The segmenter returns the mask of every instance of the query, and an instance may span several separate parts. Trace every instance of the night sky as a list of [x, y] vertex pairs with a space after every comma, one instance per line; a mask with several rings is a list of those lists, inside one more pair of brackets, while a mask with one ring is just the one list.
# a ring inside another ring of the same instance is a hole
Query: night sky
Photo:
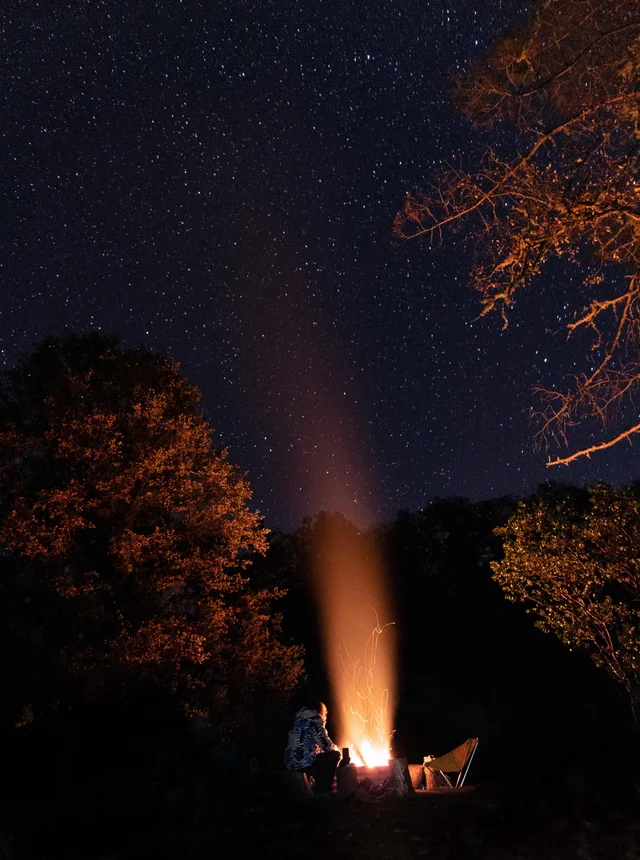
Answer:
[[[392, 220], [407, 191], [421, 186], [444, 160], [472, 165], [485, 142], [452, 110], [448, 76], [471, 57], [480, 55], [503, 28], [520, 22], [521, 2], [294, 0], [145, 0], [6, 3], [2, 33], [2, 220], [0, 264], [0, 340], [4, 366], [11, 366], [44, 335], [97, 329], [118, 334], [125, 346], [143, 345], [171, 353], [203, 394], [203, 407], [234, 462], [247, 473], [268, 526], [289, 529], [320, 508], [340, 510], [362, 525], [392, 515], [400, 508], [420, 508], [435, 496], [461, 495], [476, 499], [526, 493], [542, 480], [627, 482], [640, 476], [639, 447], [623, 446], [558, 471], [544, 469], [544, 455], [533, 450], [529, 413], [532, 385], [559, 380], [585, 359], [586, 343], [567, 344], [561, 323], [571, 315], [571, 291], [563, 272], [550, 273], [548, 283], [522, 297], [505, 332], [498, 316], [475, 321], [480, 303], [465, 281], [471, 250], [460, 233], [438, 248], [392, 242]], [[596, 439], [584, 431], [576, 441]]]

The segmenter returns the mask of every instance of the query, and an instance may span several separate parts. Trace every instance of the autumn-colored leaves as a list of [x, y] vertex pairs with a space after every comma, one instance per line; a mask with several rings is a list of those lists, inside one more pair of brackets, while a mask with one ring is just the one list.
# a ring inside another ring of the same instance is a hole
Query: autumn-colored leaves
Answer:
[[[95, 690], [145, 676], [180, 694], [185, 708], [204, 711], [225, 706], [218, 719], [239, 720], [246, 700], [258, 686], [282, 693], [294, 686], [301, 672], [301, 651], [279, 643], [271, 608], [278, 591], [253, 587], [250, 575], [251, 554], [266, 550], [266, 534], [259, 514], [248, 507], [249, 485], [214, 444], [212, 434], [198, 406], [199, 393], [182, 378], [174, 361], [141, 350], [124, 352], [107, 339], [91, 336], [44, 341], [32, 357], [7, 377], [0, 409], [1, 543], [12, 562], [10, 578], [4, 581], [5, 609], [15, 617], [16, 644], [35, 688], [38, 677], [57, 668], [59, 689], [71, 696], [79, 684]], [[26, 647], [26, 629], [36, 625], [41, 646], [36, 652]], [[28, 594], [28, 604], [11, 606], [11, 594]]]
[[640, 702], [640, 502], [637, 493], [627, 490], [615, 491], [603, 485], [597, 485], [586, 491], [560, 491], [536, 502], [521, 503], [518, 511], [505, 526], [497, 530], [503, 541], [504, 559], [492, 564], [495, 578], [509, 599], [521, 602], [536, 616], [538, 628], [557, 636], [565, 645], [585, 651], [597, 666], [604, 668], [627, 693], [637, 715]]
[[[567, 319], [569, 337], [578, 329], [592, 335], [592, 350], [585, 369], [566, 388], [538, 389], [537, 443], [545, 449], [554, 444], [571, 446], [571, 428], [580, 423], [593, 421], [602, 435], [593, 445], [550, 460], [547, 465], [565, 464], [621, 442], [640, 431], [640, 424], [621, 425], [615, 432], [605, 429], [622, 419], [640, 385], [640, 364], [637, 347], [640, 329], [640, 4], [631, 0], [542, 0], [527, 27], [501, 38], [485, 61], [474, 65], [454, 83], [457, 104], [476, 125], [496, 129], [494, 141], [476, 167], [446, 166], [426, 190], [409, 195], [395, 222], [395, 235], [402, 240], [419, 237], [438, 242], [446, 231], [458, 227], [472, 243], [476, 255], [469, 280], [481, 295], [483, 314], [497, 310], [505, 325], [518, 289], [532, 289], [553, 259], [585, 267], [581, 280], [583, 289], [576, 293], [573, 320]], [[590, 250], [592, 263], [585, 266], [585, 249]], [[597, 287], [606, 282], [606, 297]]]

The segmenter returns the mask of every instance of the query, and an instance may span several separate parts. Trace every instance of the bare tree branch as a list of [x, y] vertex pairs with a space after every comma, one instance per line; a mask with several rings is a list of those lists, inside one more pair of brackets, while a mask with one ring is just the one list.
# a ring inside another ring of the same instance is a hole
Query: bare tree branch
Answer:
[[550, 460], [546, 463], [547, 467], [558, 465], [567, 465], [577, 459], [585, 456], [588, 457], [593, 453], [612, 447], [625, 439], [629, 439], [633, 435], [640, 432], [640, 422], [619, 434], [614, 438], [577, 451], [567, 457]]
[[[419, 237], [440, 241], [447, 230], [463, 230], [473, 245], [476, 259], [470, 272], [471, 285], [480, 293], [480, 317], [497, 310], [505, 327], [517, 290], [530, 289], [544, 277], [546, 264], [555, 259], [584, 266], [585, 250], [591, 250], [597, 269], [588, 268], [582, 277], [582, 289], [576, 295], [574, 317], [566, 322], [569, 337], [581, 329], [592, 337], [588, 372], [576, 374], [569, 389], [536, 389], [542, 403], [535, 413], [538, 429], [535, 442], [544, 449], [551, 444], [568, 445], [570, 430], [593, 419], [605, 426], [620, 418], [640, 389], [640, 4], [634, 0], [542, 0], [531, 22], [521, 32], [501, 38], [483, 65], [476, 65], [456, 83], [460, 107], [479, 125], [514, 124], [523, 149], [516, 158], [503, 158], [497, 146], [490, 146], [474, 172], [449, 165], [424, 192], [409, 194], [394, 223], [394, 235], [402, 241]], [[627, 278], [624, 290], [619, 287], [620, 276]]]

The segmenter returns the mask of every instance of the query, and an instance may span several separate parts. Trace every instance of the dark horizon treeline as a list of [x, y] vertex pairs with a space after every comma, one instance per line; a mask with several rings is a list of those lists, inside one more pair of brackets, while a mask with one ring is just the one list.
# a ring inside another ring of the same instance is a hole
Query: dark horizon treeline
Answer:
[[521, 501], [569, 502], [577, 508], [585, 504], [587, 489], [550, 481], [523, 499], [508, 497], [476, 502], [460, 497], [434, 499], [423, 511], [401, 510], [395, 518], [368, 531], [359, 529], [338, 513], [323, 512], [307, 519], [293, 534], [273, 533], [266, 557], [256, 561], [257, 572], [288, 590], [281, 604], [285, 634], [306, 647], [307, 690], [330, 699], [330, 688], [323, 662], [322, 642], [310, 573], [311, 532], [327, 517], [364, 548], [372, 535], [383, 549], [395, 612], [393, 620], [398, 630], [398, 689], [393, 752], [419, 763], [426, 754], [440, 754], [473, 735], [482, 741], [474, 767], [477, 777], [501, 781], [519, 774], [523, 781], [567, 778], [574, 772], [608, 767], [610, 762], [639, 755], [637, 734], [625, 692], [583, 652], [565, 647], [555, 636], [536, 629], [534, 615], [527, 613], [522, 605], [510, 602], [493, 578], [490, 563], [502, 557], [501, 539], [493, 532], [515, 514]]
[[[469, 782], [508, 785], [511, 796], [535, 803], [575, 803], [579, 809], [606, 786], [606, 793], [634, 790], [638, 743], [627, 701], [612, 680], [582, 653], [569, 650], [554, 637], [537, 630], [522, 606], [508, 602], [491, 576], [490, 562], [500, 557], [502, 545], [493, 531], [512, 516], [520, 500], [508, 497], [478, 502], [456, 497], [436, 499], [422, 511], [400, 511], [395, 518], [372, 529], [385, 554], [399, 635], [398, 690], [393, 753], [419, 763], [426, 754], [441, 754], [472, 735], [481, 739]], [[152, 684], [139, 688], [136, 697], [121, 698], [117, 691], [72, 713], [54, 716], [39, 726], [17, 728], [3, 736], [8, 773], [13, 775], [4, 792], [10, 825], [34, 815], [43, 817], [43, 832], [55, 832], [61, 820], [68, 827], [113, 817], [119, 821], [162, 820], [187, 823], [207, 791], [247, 790], [258, 779], [269, 782], [281, 764], [290, 713], [311, 695], [327, 697], [331, 709], [340, 706], [331, 700], [310, 570], [310, 540], [317, 523], [326, 517], [338, 522], [348, 539], [363, 548], [371, 537], [337, 513], [311, 516], [292, 534], [273, 532], [266, 556], [255, 559], [252, 577], [257, 584], [287, 589], [277, 608], [283, 617], [283, 640], [305, 646], [307, 679], [290, 703], [289, 716], [267, 704], [256, 720], [254, 732], [220, 746], [213, 727], [188, 721], [168, 694]], [[580, 500], [584, 489], [550, 484], [539, 487], [533, 497], [562, 496]]]
[[[367, 532], [337, 513], [318, 513], [290, 534], [267, 532], [258, 514], [248, 506], [249, 484], [216, 446], [195, 390], [170, 358], [142, 350], [122, 350], [115, 339], [95, 334], [45, 339], [20, 366], [3, 375], [0, 391], [0, 686], [0, 747], [4, 766], [0, 808], [0, 838], [6, 829], [25, 830], [35, 818], [46, 835], [68, 827], [92, 828], [112, 821], [190, 817], [219, 790], [252, 782], [257, 770], [279, 771], [291, 713], [305, 697], [330, 698], [312, 574], [312, 551], [329, 526], [340, 547], [365, 565], [374, 545], [383, 555], [395, 617], [398, 642], [394, 753], [419, 763], [426, 754], [441, 754], [472, 735], [481, 738], [471, 780], [554, 787], [577, 781], [603, 784], [602, 772], [622, 766], [631, 789], [639, 747], [630, 708], [619, 687], [585, 655], [538, 629], [521, 604], [509, 602], [493, 577], [491, 565], [501, 558], [502, 540], [495, 530], [512, 521], [520, 500], [508, 497], [474, 503], [462, 498], [437, 499], [420, 511], [404, 511]], [[588, 489], [546, 483], [531, 497], [581, 517], [594, 508]], [[630, 581], [629, 604], [634, 626], [625, 641], [637, 642], [637, 530], [628, 529], [620, 556]], [[621, 506], [606, 508], [617, 492], [601, 488], [599, 499], [616, 545]], [[638, 487], [628, 509], [636, 522]]]
[[[490, 563], [501, 557], [501, 539], [493, 532], [514, 514], [521, 499], [509, 496], [476, 502], [460, 497], [437, 498], [421, 511], [400, 510], [394, 519], [363, 531], [339, 513], [321, 512], [305, 519], [293, 533], [271, 532], [266, 555], [254, 557], [250, 576], [255, 586], [282, 589], [286, 592], [274, 607], [282, 617], [282, 641], [304, 646], [306, 678], [294, 695], [290, 710], [309, 697], [326, 697], [332, 710], [340, 705], [332, 700], [311, 573], [311, 545], [313, 532], [323, 520], [330, 519], [363, 554], [372, 536], [383, 550], [394, 617], [398, 638], [398, 689], [393, 752], [417, 762], [428, 753], [439, 753], [473, 735], [481, 738], [484, 746], [475, 766], [497, 780], [510, 769], [529, 756], [534, 760], [545, 753], [562, 750], [562, 768], [571, 769], [583, 761], [585, 743], [592, 757], [614, 757], [636, 739], [632, 718], [622, 690], [582, 652], [566, 648], [556, 637], [536, 629], [534, 616], [527, 614], [521, 605], [509, 602], [492, 577]], [[189, 724], [166, 692], [149, 682], [140, 686], [137, 699], [119, 699], [117, 688], [86, 708], [90, 720], [108, 714], [108, 720], [125, 724], [127, 719], [155, 722], [160, 732]], [[251, 756], [261, 765], [279, 768], [289, 715], [269, 711], [268, 703], [252, 739], [244, 730], [241, 749], [225, 743], [239, 762]], [[570, 498], [578, 505], [586, 490], [550, 481], [522, 500]], [[80, 710], [67, 718], [74, 725], [83, 720]], [[25, 735], [30, 721], [13, 728]], [[50, 720], [59, 726], [65, 717]]]

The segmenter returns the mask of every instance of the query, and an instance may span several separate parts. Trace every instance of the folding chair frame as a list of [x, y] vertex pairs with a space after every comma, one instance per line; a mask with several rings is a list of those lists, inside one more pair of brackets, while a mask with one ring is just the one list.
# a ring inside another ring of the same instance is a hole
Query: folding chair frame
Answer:
[[479, 743], [479, 739], [473, 739], [476, 741], [473, 749], [458, 774], [458, 777], [454, 786], [445, 772], [440, 770], [432, 770], [429, 763], [425, 765], [436, 777], [441, 776], [446, 782], [449, 788], [459, 788], [463, 786], [470, 766], [473, 759]]

